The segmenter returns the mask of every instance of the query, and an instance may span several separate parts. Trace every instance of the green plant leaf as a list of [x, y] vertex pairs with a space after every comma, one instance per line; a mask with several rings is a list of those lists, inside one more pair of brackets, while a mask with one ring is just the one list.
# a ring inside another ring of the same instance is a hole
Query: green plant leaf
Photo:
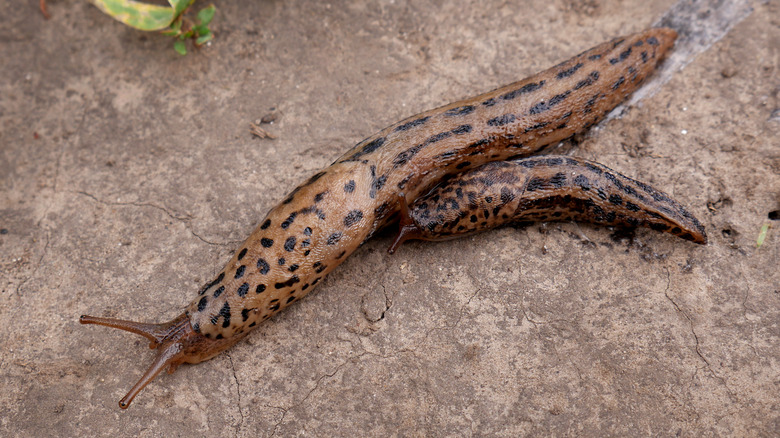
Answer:
[[203, 25], [197, 25], [192, 27], [192, 31], [196, 34], [199, 35], [204, 35], [210, 33], [210, 31], [207, 26]]
[[209, 33], [210, 34], [203, 35], [197, 38], [195, 43], [199, 46], [213, 39], [213, 34]]
[[765, 224], [761, 227], [757, 240], [756, 245], [756, 249], [759, 249], [763, 244], [766, 238], [770, 226], [769, 224]]
[[176, 40], [174, 44], [174, 50], [181, 55], [186, 55], [187, 53], [186, 45], [185, 45], [184, 41], [180, 40]]
[[123, 23], [134, 28], [147, 31], [162, 30], [169, 26], [177, 16], [172, 8], [142, 3], [130, 0], [90, 0], [93, 4], [106, 14]]
[[201, 25], [208, 25], [212, 20], [215, 14], [215, 5], [210, 5], [207, 7], [202, 9], [198, 12], [197, 17]]
[[177, 17], [190, 5], [195, 1], [193, 0], [168, 0], [169, 4], [171, 5], [174, 10], [175, 16]]

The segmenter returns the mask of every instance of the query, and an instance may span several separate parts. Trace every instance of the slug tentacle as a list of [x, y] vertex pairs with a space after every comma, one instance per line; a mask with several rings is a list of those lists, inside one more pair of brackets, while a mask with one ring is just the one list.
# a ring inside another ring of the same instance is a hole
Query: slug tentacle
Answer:
[[573, 157], [548, 155], [504, 162], [494, 162], [452, 178], [415, 202], [402, 216], [402, 226], [391, 249], [395, 249], [399, 243], [410, 238], [426, 240], [445, 240], [493, 228], [510, 223], [523, 222], [573, 220], [610, 226], [645, 227], [664, 232], [701, 244], [706, 244], [707, 240], [705, 229], [694, 216], [668, 195], [644, 183], [634, 180], [593, 161]]
[[420, 239], [420, 232], [418, 227], [415, 223], [411, 216], [408, 202], [403, 194], [399, 193], [400, 214], [399, 229], [395, 239], [388, 250], [388, 254], [393, 254], [396, 250], [404, 241], [412, 239]]
[[78, 321], [82, 324], [94, 324], [118, 329], [141, 335], [150, 340], [150, 349], [160, 348], [154, 361], [144, 374], [138, 381], [119, 402], [119, 406], [123, 409], [127, 408], [138, 393], [160, 373], [163, 369], [168, 368], [168, 374], [172, 373], [183, 363], [196, 363], [209, 359], [238, 341], [242, 336], [237, 339], [223, 340], [210, 340], [195, 332], [190, 325], [189, 318], [185, 312], [176, 318], [165, 323], [153, 324], [110, 318], [95, 317], [83, 314]]

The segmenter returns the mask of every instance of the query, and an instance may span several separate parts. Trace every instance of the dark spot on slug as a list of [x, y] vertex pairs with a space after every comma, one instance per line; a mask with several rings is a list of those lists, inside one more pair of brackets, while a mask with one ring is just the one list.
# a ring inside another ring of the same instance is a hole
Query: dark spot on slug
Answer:
[[243, 259], [247, 252], [247, 248], [243, 248], [239, 253], [237, 257], [238, 262], [239, 261]]
[[563, 187], [566, 183], [566, 174], [563, 172], [559, 172], [554, 175], [550, 180], [551, 185], [555, 188], [559, 188]]
[[510, 202], [515, 199], [515, 195], [506, 187], [502, 187], [500, 197], [500, 201], [502, 205], [504, 205]]
[[469, 145], [468, 148], [476, 148], [480, 146], [486, 145], [486, 144], [490, 143], [491, 140], [487, 138], [483, 139], [481, 139]]
[[471, 165], [471, 162], [467, 161], [465, 161], [458, 163], [456, 166], [457, 169], [463, 169], [463, 168]]
[[334, 245], [339, 242], [342, 236], [342, 232], [335, 232], [329, 236], [327, 240], [327, 245]]
[[580, 68], [585, 64], [581, 63], [577, 63], [577, 64], [563, 71], [558, 72], [556, 76], [558, 80], [563, 79], [569, 77], [572, 75]]
[[257, 262], [257, 266], [261, 274], [266, 274], [269, 272], [270, 268], [269, 264], [262, 258], [259, 258]]
[[217, 289], [216, 289], [213, 295], [214, 298], [216, 298], [220, 296], [225, 290], [225, 286], [221, 286]]
[[312, 233], [312, 229], [310, 227], [306, 227], [303, 231], [303, 234], [307, 236], [310, 236]]
[[346, 215], [344, 219], [344, 223], [345, 227], [349, 227], [360, 221], [363, 217], [363, 214], [361, 210], [352, 210]]
[[525, 133], [538, 129], [542, 128], [548, 125], [550, 123], [548, 122], [542, 122], [531, 126], [525, 129], [524, 132]]
[[652, 229], [656, 231], [660, 231], [662, 232], [667, 230], [671, 227], [669, 225], [661, 223], [651, 223], [647, 226]]
[[344, 191], [347, 193], [351, 193], [354, 191], [355, 187], [355, 181], [353, 180], [349, 180], [344, 186]]
[[278, 263], [281, 267], [282, 266], [286, 264], [286, 259], [282, 257], [278, 259]]
[[376, 196], [377, 191], [381, 190], [383, 187], [387, 179], [387, 175], [384, 175], [378, 178], [377, 178], [372, 182], [371, 187], [369, 193], [370, 198], [375, 198]]
[[292, 224], [295, 219], [298, 213], [294, 212], [288, 216], [288, 217], [281, 225], [281, 229], [286, 229]]
[[[434, 158], [441, 161], [445, 161], [456, 156], [459, 152], [455, 150], [451, 150], [441, 154]], [[412, 176], [413, 175], [409, 175], [407, 178]], [[400, 187], [400, 183], [398, 187], [402, 188], [404, 187]]]
[[272, 247], [274, 242], [272, 239], [266, 238], [265, 237], [261, 239], [261, 245], [266, 248], [268, 248]]
[[304, 239], [301, 243], [301, 247], [304, 248], [310, 246], [311, 242], [311, 240], [309, 239]]
[[373, 152], [383, 145], [386, 139], [383, 136], [372, 141], [364, 146], [361, 150], [360, 154], [363, 155]]
[[311, 184], [319, 179], [327, 173], [326, 171], [321, 171], [309, 178], [309, 180], [302, 186], [305, 186]]
[[630, 56], [632, 50], [630, 46], [629, 48], [624, 51], [619, 55], [619, 59], [620, 61], [624, 61], [626, 59]]
[[547, 182], [543, 179], [538, 177], [533, 177], [528, 183], [526, 187], [526, 190], [530, 192], [533, 191], [539, 190], [544, 188]]
[[[230, 326], [230, 307], [228, 302], [225, 302], [218, 315], [223, 317], [223, 323], [221, 327], [226, 328]], [[216, 322], [215, 320], [214, 323]]]
[[287, 303], [288, 304], [295, 300], [297, 298], [293, 296], [290, 296], [287, 300], [286, 304]]
[[619, 195], [615, 194], [609, 196], [609, 202], [615, 205], [621, 205], [623, 201], [621, 197]]
[[470, 105], [466, 105], [468, 106], [464, 106], [450, 109], [445, 112], [446, 117], [447, 116], [461, 116], [466, 115], [472, 113], [475, 109], [475, 107]]
[[249, 285], [248, 283], [244, 283], [237, 289], [237, 293], [239, 297], [244, 297], [247, 293], [249, 289]]
[[296, 238], [295, 236], [291, 236], [286, 239], [284, 246], [284, 249], [289, 252], [290, 252], [294, 251], [296, 243]]
[[426, 141], [426, 143], [429, 144], [434, 143], [449, 137], [452, 135], [451, 131], [446, 131], [430, 136]]
[[503, 126], [510, 123], [514, 122], [516, 120], [516, 116], [510, 113], [509, 114], [505, 114], [501, 116], [493, 118], [487, 121], [488, 126]]
[[646, 63], [648, 59], [648, 55], [646, 51], [642, 51], [641, 54], [641, 56], [643, 63]]
[[[336, 259], [339, 259], [343, 257], [346, 253], [346, 251], [342, 251], [339, 255], [336, 256]], [[315, 281], [316, 283], [316, 280]]]
[[647, 43], [654, 46], [660, 45], [656, 37], [652, 36], [647, 39]]
[[321, 202], [327, 192], [326, 190], [325, 192], [323, 192], [316, 194], [314, 198], [314, 202], [317, 203]]
[[589, 163], [585, 162], [587, 163], [584, 163], [585, 167], [591, 171], [599, 175], [603, 174], [603, 170], [599, 167], [593, 164]]
[[625, 80], [626, 79], [622, 76], [611, 86], [612, 90], [616, 90]]
[[241, 265], [236, 271], [234, 278], [237, 279], [241, 278], [244, 274], [246, 267], [245, 265]]
[[592, 61], [600, 59], [603, 56], [600, 54], [589, 55], [588, 59]]
[[242, 309], [241, 313], [243, 322], [247, 321], [247, 320], [249, 316], [249, 312], [253, 309]]
[[206, 308], [208, 301], [207, 296], [206, 298], [205, 296], [201, 298], [198, 303], [197, 308], [198, 311], [201, 312]]
[[223, 271], [216, 279], [206, 285], [199, 291], [199, 295], [203, 295], [206, 291], [223, 280], [225, 275]]
[[405, 131], [411, 128], [424, 124], [430, 117], [426, 116], [406, 123], [398, 126], [393, 130], [397, 132], [400, 131]]
[[467, 124], [465, 124], [457, 127], [452, 130], [451, 132], [456, 135], [460, 135], [471, 132], [472, 130], [472, 126]]
[[580, 81], [575, 85], [574, 90], [578, 90], [586, 86], [592, 85], [593, 83], [599, 79], [599, 72], [594, 70], [590, 73], [588, 77]]
[[531, 83], [527, 84], [520, 88], [516, 90], [511, 91], [501, 96], [501, 99], [506, 100], [510, 100], [515, 98], [523, 94], [529, 93], [537, 90], [543, 87], [545, 81], [543, 80], [537, 83]]
[[640, 208], [637, 205], [630, 202], [626, 202], [626, 209], [628, 209], [630, 211], [639, 211]]
[[259, 294], [265, 291], [266, 289], [266, 285], [264, 284], [259, 284], [256, 288], [256, 293]]
[[268, 219], [260, 226], [260, 229], [267, 229], [270, 225], [272, 220]]
[[299, 267], [300, 266], [296, 264], [292, 264], [288, 269], [291, 273], [292, 272], [296, 271]]

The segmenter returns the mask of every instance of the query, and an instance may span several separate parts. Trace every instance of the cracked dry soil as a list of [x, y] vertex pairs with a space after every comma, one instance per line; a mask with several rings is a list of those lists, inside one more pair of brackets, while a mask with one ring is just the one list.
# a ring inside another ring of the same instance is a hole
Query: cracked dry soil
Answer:
[[[152, 360], [145, 341], [129, 334], [77, 324], [82, 312], [154, 322], [171, 319], [192, 299], [198, 287], [217, 272], [269, 208], [294, 187], [364, 137], [403, 117], [525, 77], [609, 38], [648, 27], [673, 1], [486, 1], [478, 8], [466, 2], [416, 1], [216, 1], [215, 43], [181, 58], [164, 38], [124, 28], [84, 2], [51, 0], [47, 22], [29, 1], [0, 30], [0, 257], [0, 345], [0, 436], [507, 436], [536, 435], [773, 436], [780, 428], [780, 285], [777, 211], [780, 207], [779, 88], [780, 12], [777, 2], [752, 2], [754, 12], [650, 97], [573, 145], [572, 154], [600, 162], [672, 194], [706, 224], [711, 243], [704, 247], [642, 229], [628, 236], [585, 224], [557, 223], [502, 229], [443, 243], [410, 242], [389, 257], [387, 234], [364, 245], [308, 297], [258, 328], [248, 339], [213, 360], [160, 377], [124, 412], [115, 404]], [[272, 112], [276, 123], [262, 126], [278, 138], [261, 140], [249, 135], [249, 124]], [[755, 244], [763, 224], [772, 225], [761, 249]]]

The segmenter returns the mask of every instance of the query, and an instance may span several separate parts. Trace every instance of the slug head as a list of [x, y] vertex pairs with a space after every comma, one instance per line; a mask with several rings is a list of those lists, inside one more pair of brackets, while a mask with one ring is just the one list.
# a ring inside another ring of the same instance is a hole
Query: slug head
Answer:
[[174, 372], [182, 363], [197, 363], [210, 359], [231, 346], [244, 336], [238, 336], [228, 339], [210, 339], [194, 331], [185, 312], [169, 322], [157, 324], [150, 324], [110, 318], [105, 318], [82, 315], [78, 321], [82, 324], [95, 324], [114, 328], [138, 334], [145, 337], [151, 341], [150, 349], [160, 349], [155, 360], [140, 379], [119, 402], [120, 408], [126, 409], [139, 392], [167, 367], [169, 374]]

